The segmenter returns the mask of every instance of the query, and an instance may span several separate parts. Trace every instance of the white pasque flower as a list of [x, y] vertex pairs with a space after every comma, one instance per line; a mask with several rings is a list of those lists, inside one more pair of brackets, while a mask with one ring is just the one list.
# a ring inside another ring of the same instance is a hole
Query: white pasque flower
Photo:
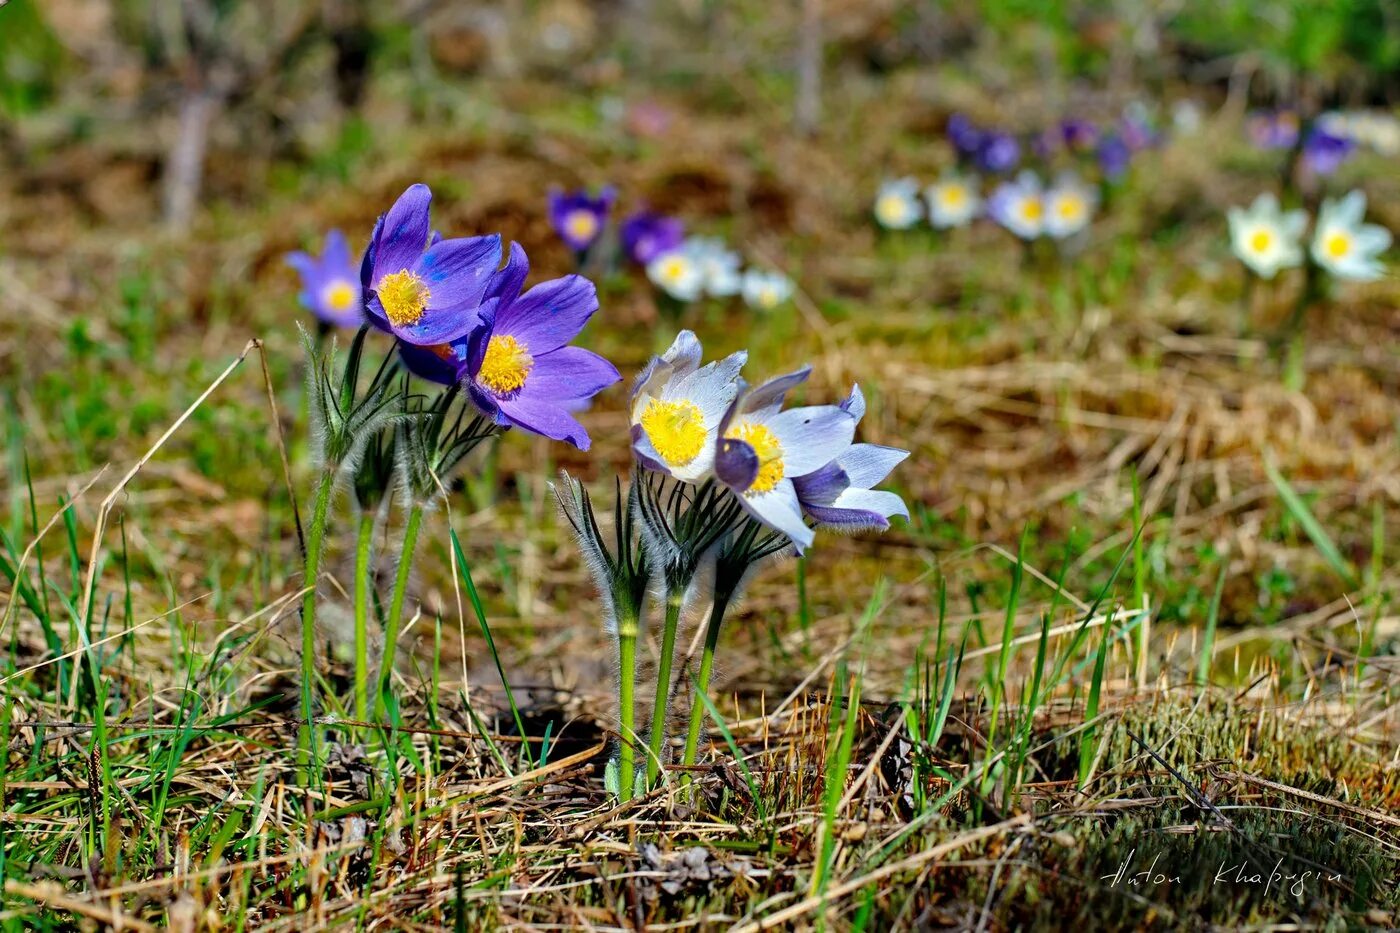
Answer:
[[705, 275], [700, 265], [690, 253], [682, 248], [664, 253], [652, 260], [646, 267], [646, 274], [651, 281], [668, 295], [680, 301], [694, 301], [701, 297], [706, 283]]
[[988, 199], [987, 212], [993, 219], [1017, 236], [1026, 240], [1032, 240], [1040, 236], [1044, 231], [1045, 212], [1044, 197], [1040, 180], [1032, 171], [1022, 171], [1014, 182], [1003, 182]]
[[962, 227], [971, 222], [981, 211], [982, 203], [976, 177], [968, 176], [948, 175], [925, 188], [929, 220], [933, 227], [943, 229]]
[[813, 541], [814, 531], [806, 523], [793, 480], [818, 470], [850, 448], [858, 419], [849, 411], [834, 404], [781, 409], [786, 393], [809, 377], [810, 366], [795, 372], [771, 379], [754, 389], [743, 391], [731, 405], [720, 426], [721, 438], [714, 465], [716, 477], [730, 488], [746, 512], [759, 521], [788, 537], [799, 555]]
[[645, 467], [691, 484], [699, 481], [712, 471], [721, 421], [740, 390], [739, 373], [747, 359], [746, 351], [739, 351], [722, 360], [700, 367], [703, 349], [694, 332], [683, 329], [663, 356], [653, 358], [637, 380], [632, 396], [630, 413], [632, 449], [639, 462]]
[[1385, 267], [1378, 258], [1390, 245], [1393, 237], [1387, 229], [1378, 225], [1363, 223], [1366, 209], [1366, 198], [1363, 192], [1355, 189], [1338, 201], [1325, 200], [1319, 212], [1310, 252], [1315, 262], [1337, 278], [1358, 281], [1374, 281], [1382, 276]]
[[742, 284], [742, 294], [747, 305], [752, 308], [765, 311], [772, 310], [787, 301], [793, 295], [794, 287], [792, 280], [782, 273], [775, 270], [771, 271], [751, 268], [744, 273]]
[[1304, 210], [1282, 211], [1275, 195], [1266, 192], [1258, 196], [1248, 209], [1230, 208], [1228, 218], [1232, 249], [1236, 256], [1260, 277], [1271, 280], [1280, 270], [1299, 266], [1303, 260], [1303, 252], [1300, 242], [1309, 220]]
[[922, 216], [922, 208], [919, 198], [919, 182], [910, 176], [895, 180], [886, 180], [881, 185], [874, 204], [874, 215], [877, 222], [886, 229], [907, 229], [915, 225]]
[[703, 287], [705, 292], [714, 297], [727, 297], [739, 293], [741, 285], [741, 258], [737, 252], [729, 250], [724, 240], [718, 237], [707, 237], [693, 236], [684, 241], [681, 248], [698, 267], [703, 277]]
[[1044, 232], [1054, 239], [1065, 239], [1087, 228], [1097, 204], [1097, 192], [1073, 174], [1066, 174], [1059, 177], [1054, 185], [1043, 196], [1044, 219], [1043, 224]]

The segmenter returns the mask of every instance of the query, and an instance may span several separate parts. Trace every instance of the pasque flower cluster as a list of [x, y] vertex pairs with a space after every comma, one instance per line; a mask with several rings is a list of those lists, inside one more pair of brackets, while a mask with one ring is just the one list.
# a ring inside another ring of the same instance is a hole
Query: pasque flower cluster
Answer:
[[[821, 527], [847, 531], [888, 529], [891, 517], [909, 515], [900, 496], [874, 488], [908, 455], [905, 450], [853, 442], [866, 402], [856, 386], [840, 404], [787, 406], [788, 397], [809, 379], [808, 367], [751, 386], [740, 377], [748, 356], [743, 350], [705, 364], [701, 344], [691, 331], [682, 331], [668, 350], [651, 361], [633, 386], [630, 409], [630, 442], [636, 465], [626, 509], [619, 507], [616, 544], [602, 540], [585, 497], [571, 480], [559, 499], [595, 570], [610, 613], [607, 629], [616, 637], [619, 662], [620, 744], [609, 775], [614, 790], [625, 800], [639, 779], [647, 787], [660, 775], [672, 699], [689, 684], [695, 689], [682, 763], [694, 764], [704, 713], [699, 697], [706, 691], [723, 616], [756, 566], [783, 553], [804, 554]], [[633, 699], [635, 641], [642, 631], [648, 579], [665, 606], [652, 715], [644, 765], [636, 770]], [[685, 609], [710, 605], [704, 650], [697, 670], [672, 682], [676, 636]], [[640, 545], [629, 550], [645, 559], [629, 563], [617, 557], [635, 536]]]

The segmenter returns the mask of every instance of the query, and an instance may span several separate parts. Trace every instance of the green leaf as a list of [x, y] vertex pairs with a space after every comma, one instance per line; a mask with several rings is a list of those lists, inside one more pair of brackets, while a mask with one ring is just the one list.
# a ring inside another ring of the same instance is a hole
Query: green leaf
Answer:
[[1332, 568], [1349, 588], [1357, 586], [1355, 572], [1326, 531], [1303, 500], [1276, 468], [1271, 457], [1266, 454], [1264, 460], [1266, 473], [1278, 492], [1285, 506]]

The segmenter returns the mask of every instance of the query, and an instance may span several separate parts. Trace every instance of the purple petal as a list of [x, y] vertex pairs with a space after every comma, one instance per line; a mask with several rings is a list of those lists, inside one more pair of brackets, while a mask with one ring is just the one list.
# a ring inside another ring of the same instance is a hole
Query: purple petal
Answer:
[[399, 198], [386, 214], [378, 237], [373, 264], [372, 286], [376, 284], [385, 275], [413, 268], [426, 249], [430, 230], [430, 207], [432, 195], [428, 187], [420, 183], [410, 186]]
[[829, 505], [839, 495], [851, 486], [850, 476], [834, 461], [804, 476], [793, 478], [794, 486], [804, 507], [810, 507], [816, 505]]
[[568, 343], [579, 333], [589, 318], [598, 308], [596, 288], [590, 280], [578, 275], [570, 275], [536, 285], [498, 312], [494, 329], [496, 333], [509, 334], [519, 339], [533, 356], [548, 353]]
[[403, 341], [421, 346], [428, 346], [451, 343], [464, 337], [474, 330], [479, 330], [481, 320], [477, 307], [467, 307], [441, 309], [427, 308], [420, 319], [412, 325], [392, 328], [393, 333]]
[[403, 362], [410, 372], [419, 377], [429, 381], [445, 385], [452, 385], [458, 381], [458, 362], [445, 359], [432, 349], [413, 345], [401, 341], [398, 346]]
[[744, 410], [750, 412], [757, 411], [781, 405], [788, 391], [806, 381], [811, 373], [811, 365], [805, 365], [797, 371], [769, 379], [751, 391], [744, 399]]
[[515, 397], [497, 401], [500, 416], [509, 423], [545, 437], [570, 443], [580, 450], [588, 450], [591, 442], [586, 430], [557, 400], [541, 396], [535, 398], [523, 391]]
[[567, 346], [535, 358], [533, 366], [519, 395], [555, 399], [560, 401], [586, 399], [621, 380], [621, 375], [611, 363], [599, 355], [583, 348]]
[[352, 262], [349, 246], [343, 233], [338, 229], [332, 229], [327, 233], [321, 259], [323, 266], [330, 269], [349, 271], [352, 267]]
[[866, 403], [863, 394], [857, 385], [853, 385], [849, 397], [840, 403], [839, 407], [851, 414], [858, 422], [863, 419], [866, 409]]
[[360, 277], [362, 290], [367, 293], [370, 289], [378, 247], [378, 242], [382, 235], [385, 216], [381, 214], [377, 219], [361, 261], [360, 268]]
[[757, 477], [761, 466], [755, 450], [749, 443], [738, 439], [722, 438], [718, 444], [713, 468], [716, 476], [727, 486], [737, 492], [746, 492]]
[[473, 309], [481, 302], [500, 262], [501, 244], [499, 235], [444, 240], [428, 249], [417, 263], [416, 270], [428, 286], [429, 294], [428, 311]]
[[529, 261], [524, 249], [518, 242], [513, 242], [505, 266], [494, 274], [487, 288], [486, 298], [499, 298], [508, 303], [518, 297], [529, 272]]
[[888, 529], [890, 525], [887, 517], [875, 511], [847, 509], [833, 507], [804, 504], [805, 512], [822, 526], [830, 526], [845, 531], [876, 530], [883, 531]]

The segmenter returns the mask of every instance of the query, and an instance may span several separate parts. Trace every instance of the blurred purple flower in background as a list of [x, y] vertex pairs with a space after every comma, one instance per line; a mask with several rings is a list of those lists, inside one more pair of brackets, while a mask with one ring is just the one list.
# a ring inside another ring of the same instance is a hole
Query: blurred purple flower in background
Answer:
[[678, 218], [643, 210], [626, 217], [619, 228], [624, 250], [631, 260], [642, 265], [647, 265], [659, 256], [677, 249], [685, 238], [684, 223]]
[[1336, 135], [1320, 127], [1315, 127], [1310, 129], [1304, 141], [1302, 157], [1305, 168], [1316, 175], [1329, 175], [1336, 171], [1351, 154], [1355, 147], [1353, 141], [1347, 137]]
[[955, 113], [949, 119], [947, 123], [947, 136], [961, 158], [974, 158], [981, 149], [983, 140], [983, 132], [973, 125], [971, 121], [965, 114]]
[[301, 251], [289, 253], [285, 260], [301, 275], [302, 289], [298, 296], [301, 303], [326, 325], [334, 327], [357, 327], [365, 321], [361, 286], [357, 269], [358, 263], [352, 258], [347, 241], [340, 230], [331, 230], [326, 236], [322, 253], [318, 258]]
[[1098, 129], [1091, 121], [1080, 118], [1070, 118], [1062, 121], [1059, 128], [1061, 137], [1068, 148], [1077, 152], [1088, 152], [1093, 150], [1099, 139]]
[[977, 154], [977, 163], [982, 170], [992, 172], [1009, 172], [1016, 168], [1020, 160], [1020, 146], [1015, 137], [1008, 132], [990, 131], [984, 135], [982, 144]]
[[1100, 141], [1096, 156], [1099, 167], [1104, 177], [1111, 180], [1121, 179], [1128, 170], [1133, 152], [1130, 144], [1117, 134], [1108, 134]]
[[1256, 146], [1266, 149], [1284, 149], [1291, 148], [1297, 143], [1299, 135], [1299, 125], [1297, 115], [1291, 111], [1255, 112], [1247, 118], [1247, 131], [1251, 140]]
[[584, 252], [596, 241], [603, 230], [616, 197], [616, 189], [608, 185], [602, 189], [597, 196], [592, 196], [585, 190], [571, 192], [551, 191], [548, 196], [548, 213], [551, 226], [564, 242], [576, 252]]

